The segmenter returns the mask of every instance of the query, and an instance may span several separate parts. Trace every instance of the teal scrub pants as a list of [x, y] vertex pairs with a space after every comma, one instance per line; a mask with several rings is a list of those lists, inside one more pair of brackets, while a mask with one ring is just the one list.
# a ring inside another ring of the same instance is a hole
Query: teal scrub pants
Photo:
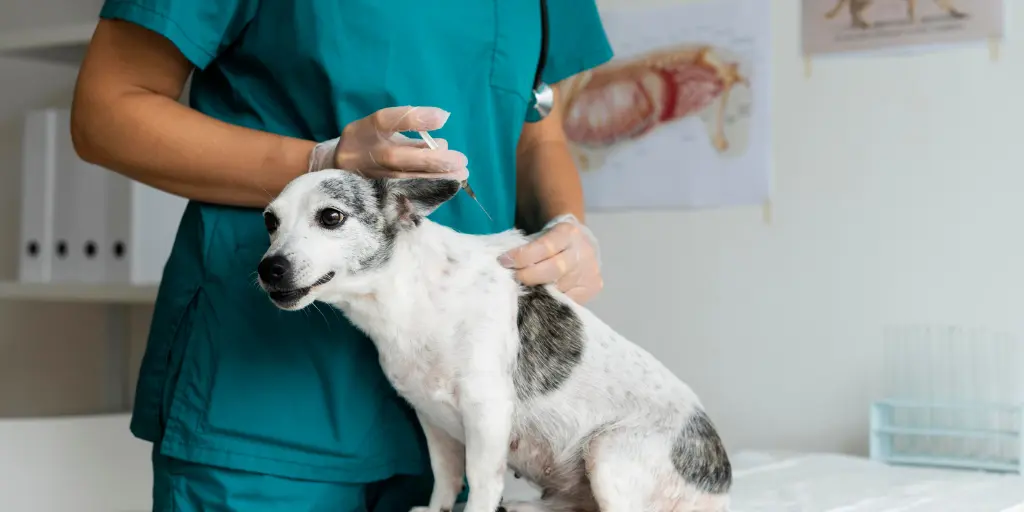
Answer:
[[365, 484], [355, 484], [292, 479], [192, 463], [164, 456], [154, 450], [152, 457], [154, 473], [153, 498], [153, 512], [407, 512], [413, 507], [428, 503], [432, 487], [432, 479], [423, 475], [398, 475], [382, 481]]

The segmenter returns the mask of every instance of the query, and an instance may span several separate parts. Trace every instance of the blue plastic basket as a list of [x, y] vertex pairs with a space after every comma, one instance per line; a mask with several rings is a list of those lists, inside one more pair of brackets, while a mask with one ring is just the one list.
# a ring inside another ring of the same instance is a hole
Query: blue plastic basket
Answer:
[[874, 402], [871, 406], [870, 455], [872, 459], [891, 464], [964, 469], [1024, 475], [1024, 404], [945, 403], [889, 399]]

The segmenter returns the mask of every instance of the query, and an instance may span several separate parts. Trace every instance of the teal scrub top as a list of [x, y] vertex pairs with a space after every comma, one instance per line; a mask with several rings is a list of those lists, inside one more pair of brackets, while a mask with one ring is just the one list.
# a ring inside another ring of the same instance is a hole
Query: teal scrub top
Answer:
[[[530, 108], [531, 88], [539, 56], [541, 32], [539, 0], [106, 0], [100, 16], [133, 22], [167, 37], [196, 67], [190, 92], [190, 106], [215, 118], [241, 126], [316, 141], [337, 137], [345, 125], [390, 105], [434, 105], [452, 113], [445, 127], [433, 133], [467, 155], [474, 189], [493, 221], [463, 192], [432, 214], [431, 219], [467, 233], [491, 233], [512, 227], [515, 214], [516, 180], [515, 149]], [[301, 312], [278, 311], [254, 283], [254, 270], [269, 242], [259, 210], [192, 202], [186, 207], [161, 283], [137, 387], [131, 429], [137, 437], [158, 443], [160, 453], [189, 461], [293, 478], [366, 483], [398, 474], [429, 472], [429, 462], [416, 418], [384, 378], [373, 345], [336, 311], [324, 305]], [[549, 84], [608, 61], [612, 55], [594, 0], [549, 0], [550, 48], [544, 78]]]

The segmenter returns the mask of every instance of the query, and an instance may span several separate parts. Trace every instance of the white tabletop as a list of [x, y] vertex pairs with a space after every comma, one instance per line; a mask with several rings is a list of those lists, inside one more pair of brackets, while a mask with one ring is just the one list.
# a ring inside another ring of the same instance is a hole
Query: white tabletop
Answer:
[[734, 455], [734, 481], [731, 512], [1024, 512], [1024, 477], [971, 471], [891, 466], [859, 457], [835, 454], [816, 454], [744, 452]]

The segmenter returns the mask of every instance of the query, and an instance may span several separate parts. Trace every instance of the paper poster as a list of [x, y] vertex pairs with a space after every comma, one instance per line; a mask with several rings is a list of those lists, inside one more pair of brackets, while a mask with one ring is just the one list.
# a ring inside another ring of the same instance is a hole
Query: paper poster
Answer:
[[802, 9], [803, 53], [809, 55], [849, 52], [886, 51], [897, 49], [916, 50], [1003, 38], [1005, 31], [1005, 13], [1004, 0], [803, 0]]
[[587, 207], [591, 211], [656, 209], [689, 209], [762, 204], [769, 198], [771, 168], [769, 102], [770, 98], [770, 3], [766, 0], [706, 0], [651, 8], [605, 8], [600, 12], [616, 56], [611, 62], [562, 82], [566, 134], [581, 174]]

